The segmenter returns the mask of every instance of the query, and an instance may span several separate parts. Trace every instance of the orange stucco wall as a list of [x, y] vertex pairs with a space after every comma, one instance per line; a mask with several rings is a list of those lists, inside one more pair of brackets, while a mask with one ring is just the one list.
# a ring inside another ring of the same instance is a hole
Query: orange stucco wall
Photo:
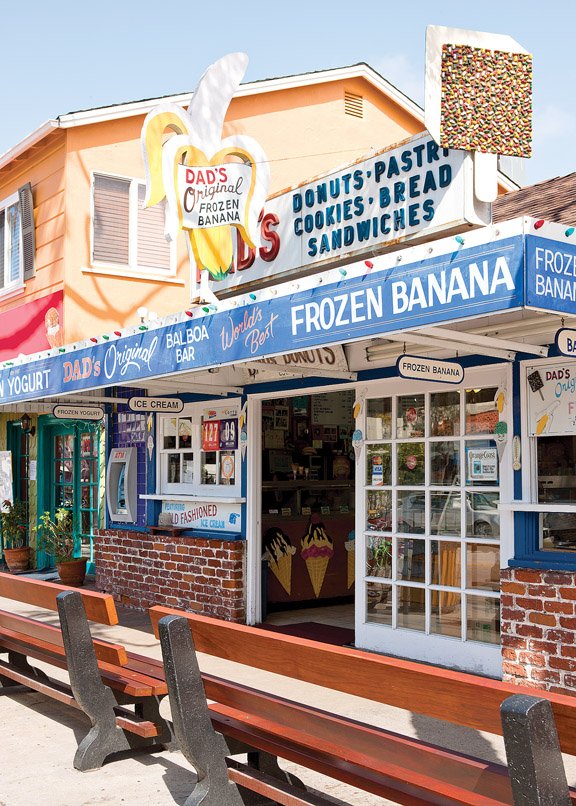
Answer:
[[[66, 160], [64, 132], [55, 130], [45, 140], [40, 148], [35, 148], [27, 158], [15, 162], [8, 170], [4, 169], [0, 174], [0, 200], [6, 199], [18, 191], [20, 187], [28, 182], [32, 185], [36, 234], [36, 274], [26, 283], [25, 298], [31, 300], [59, 290], [63, 287], [63, 262], [65, 242], [65, 166]], [[0, 296], [0, 306], [4, 311], [22, 304], [24, 295], [10, 297], [3, 302]]]
[[[0, 200], [13, 192], [26, 181], [32, 181], [36, 223], [37, 251], [37, 276], [27, 284], [24, 300], [64, 288], [65, 337], [67, 344], [138, 323], [137, 308], [144, 306], [160, 315], [183, 310], [190, 302], [189, 264], [183, 235], [178, 238], [176, 276], [169, 279], [148, 279], [118, 275], [118, 267], [91, 265], [91, 184], [94, 171], [144, 179], [144, 171], [140, 148], [140, 132], [144, 117], [139, 116], [55, 130], [40, 147], [35, 147], [9, 171], [0, 173]], [[370, 152], [384, 148], [423, 129], [421, 123], [401, 109], [361, 77], [322, 83], [314, 86], [290, 88], [234, 98], [228, 112], [222, 136], [243, 132], [257, 139], [270, 159], [271, 194], [308, 180], [321, 173], [352, 162]], [[344, 91], [363, 96], [363, 118], [345, 115]], [[18, 300], [0, 300], [0, 311], [17, 304]]]

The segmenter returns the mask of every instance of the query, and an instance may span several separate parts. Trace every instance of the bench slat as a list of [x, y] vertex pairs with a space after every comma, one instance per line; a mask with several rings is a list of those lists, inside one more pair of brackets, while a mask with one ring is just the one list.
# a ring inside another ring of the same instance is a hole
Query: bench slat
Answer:
[[[326, 645], [318, 642], [232, 623], [156, 605], [149, 611], [154, 631], [158, 638], [158, 622], [164, 615], [177, 615], [186, 618], [190, 625], [196, 650], [218, 657], [390, 705], [460, 725], [501, 735], [500, 706], [502, 701], [513, 694], [524, 693], [534, 696], [534, 690], [487, 678], [347, 648]], [[538, 690], [538, 696], [551, 701], [562, 750], [576, 756], [576, 709], [572, 697]]]
[[[50, 610], [57, 611], [56, 597], [60, 593], [71, 589], [59, 584], [23, 577], [17, 577], [0, 571], [0, 596]], [[118, 625], [118, 617], [113, 597], [109, 594], [105, 594], [93, 591], [80, 590], [87, 616], [90, 621], [108, 625]]]
[[[60, 628], [24, 616], [12, 614], [0, 609], [0, 634], [9, 632], [12, 636], [22, 635], [23, 640], [33, 638], [50, 645], [59, 647], [63, 650], [63, 640]], [[96, 639], [93, 640], [96, 655], [99, 660], [109, 663], [124, 666], [129, 662], [126, 650], [122, 645]]]
[[259, 771], [237, 762], [229, 762], [234, 765], [229, 767], [228, 772], [229, 780], [256, 793], [269, 798], [275, 803], [285, 806], [329, 806], [333, 801], [328, 801], [324, 798], [303, 790], [295, 790], [280, 780], [267, 775]]

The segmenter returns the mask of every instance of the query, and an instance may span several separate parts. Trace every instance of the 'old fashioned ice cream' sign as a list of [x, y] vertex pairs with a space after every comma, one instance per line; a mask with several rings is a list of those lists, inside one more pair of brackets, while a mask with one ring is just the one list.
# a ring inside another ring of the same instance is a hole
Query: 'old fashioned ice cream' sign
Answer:
[[562, 435], [576, 433], [576, 373], [570, 362], [528, 367], [527, 372], [527, 385], [529, 424], [529, 436]]

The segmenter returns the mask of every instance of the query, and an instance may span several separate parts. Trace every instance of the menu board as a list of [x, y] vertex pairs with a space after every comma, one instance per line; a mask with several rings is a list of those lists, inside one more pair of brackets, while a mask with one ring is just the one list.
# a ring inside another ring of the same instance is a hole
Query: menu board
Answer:
[[546, 365], [540, 364], [527, 367], [528, 429], [530, 436], [538, 436], [576, 434], [576, 371], [572, 361]]
[[202, 451], [209, 452], [223, 450], [236, 450], [238, 447], [238, 418], [227, 418], [225, 419], [203, 421], [202, 426]]

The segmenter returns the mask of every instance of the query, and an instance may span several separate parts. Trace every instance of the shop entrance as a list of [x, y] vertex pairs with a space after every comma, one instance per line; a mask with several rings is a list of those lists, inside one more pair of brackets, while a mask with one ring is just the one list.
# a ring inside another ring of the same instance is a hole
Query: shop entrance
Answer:
[[362, 516], [357, 543], [365, 561], [357, 595], [357, 645], [397, 655], [498, 675], [500, 668], [500, 604], [499, 599], [501, 518], [498, 504], [506, 487], [507, 413], [506, 372], [495, 368], [491, 374], [470, 371], [465, 388], [426, 384], [431, 391], [414, 382], [398, 381], [378, 384], [366, 392], [361, 420], [365, 439], [360, 454], [358, 513]]
[[262, 594], [262, 620], [274, 624], [311, 625], [300, 633], [323, 640], [323, 625], [347, 629], [349, 634], [342, 633], [342, 643], [353, 640], [355, 573], [355, 465], [352, 445], [354, 390], [262, 400], [262, 504], [261, 527], [263, 567]]
[[[43, 489], [39, 489], [39, 501], [43, 511], [49, 511], [52, 518], [59, 507], [73, 511], [74, 536], [77, 542], [77, 556], [87, 556], [89, 564], [93, 563], [93, 535], [99, 524], [100, 488], [99, 426], [94, 423], [79, 421], [54, 421], [50, 418], [40, 418], [41, 436], [43, 447], [42, 454], [44, 463], [42, 477], [45, 481]], [[53, 563], [52, 558], [39, 554], [39, 567]]]

